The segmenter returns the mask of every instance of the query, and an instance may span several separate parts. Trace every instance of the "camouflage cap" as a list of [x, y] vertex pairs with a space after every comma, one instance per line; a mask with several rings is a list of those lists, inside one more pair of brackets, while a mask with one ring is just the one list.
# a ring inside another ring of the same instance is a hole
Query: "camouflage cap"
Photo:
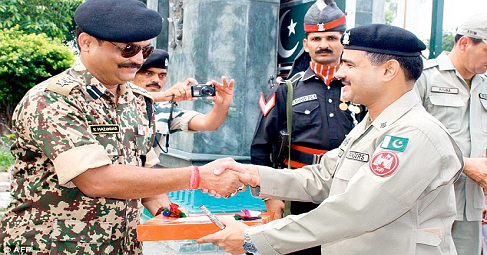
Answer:
[[304, 32], [318, 32], [333, 31], [344, 32], [346, 29], [346, 18], [344, 13], [337, 7], [336, 3], [332, 0], [317, 0], [316, 3], [311, 6], [307, 12], [304, 18]]

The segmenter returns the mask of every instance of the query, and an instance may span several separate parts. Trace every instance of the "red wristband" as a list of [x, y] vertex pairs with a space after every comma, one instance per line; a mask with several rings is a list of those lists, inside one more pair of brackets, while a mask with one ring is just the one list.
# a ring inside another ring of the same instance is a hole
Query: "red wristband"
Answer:
[[200, 184], [200, 178], [199, 169], [197, 166], [191, 165], [190, 168], [190, 188], [193, 189], [198, 189]]

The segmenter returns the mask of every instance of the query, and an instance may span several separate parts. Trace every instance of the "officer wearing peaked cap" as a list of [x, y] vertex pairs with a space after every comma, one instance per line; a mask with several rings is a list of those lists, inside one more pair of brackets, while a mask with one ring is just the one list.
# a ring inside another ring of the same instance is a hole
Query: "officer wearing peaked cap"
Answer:
[[152, 109], [152, 100], [148, 93], [129, 82], [152, 51], [149, 39], [156, 37], [161, 32], [161, 16], [137, 0], [87, 0], [75, 10], [75, 21], [79, 27], [77, 39], [80, 50], [79, 60], [68, 70], [37, 85], [26, 94], [14, 111], [13, 127], [17, 135], [16, 142], [12, 149], [16, 159], [14, 167], [11, 194], [13, 199], [0, 222], [0, 254], [11, 254], [27, 246], [32, 254], [142, 254], [141, 243], [137, 241], [136, 229], [139, 219], [141, 202], [150, 207], [159, 200], [161, 194], [176, 190], [201, 187], [215, 190], [222, 195], [232, 194], [240, 185], [236, 177], [230, 176], [221, 180], [216, 180], [212, 171], [219, 166], [185, 168], [156, 171], [147, 168], [159, 162], [152, 148], [154, 137], [154, 117]]
[[487, 78], [485, 74], [487, 70], [487, 11], [469, 14], [468, 18], [458, 26], [455, 37], [455, 43], [451, 52], [443, 52], [435, 59], [426, 60], [422, 75], [416, 83], [415, 89], [420, 97], [424, 107], [447, 127], [457, 143], [461, 147], [465, 162], [465, 167], [460, 178], [455, 184], [455, 188], [457, 204], [457, 217], [453, 225], [452, 231], [454, 243], [459, 255], [480, 254], [482, 243], [482, 210], [484, 206], [484, 191], [487, 187], [487, 168], [486, 150], [487, 146], [487, 96]]
[[[314, 3], [307, 12], [304, 18], [304, 30], [306, 33], [313, 32], [335, 31], [343, 33], [346, 29], [346, 16], [337, 6], [333, 0], [327, 0], [325, 1], [319, 0]], [[293, 62], [291, 70], [288, 77], [291, 78], [298, 72], [305, 71], [308, 67], [311, 59], [308, 53], [307, 53], [303, 47], [300, 52]]]
[[[292, 168], [297, 168], [312, 164], [316, 164], [324, 153], [338, 147], [348, 133], [365, 115], [363, 107], [340, 101], [341, 82], [333, 77], [338, 69], [343, 48], [340, 39], [345, 29], [346, 18], [343, 12], [337, 8], [335, 1], [326, 1], [318, 1], [310, 7], [304, 18], [304, 29], [306, 33], [306, 37], [303, 41], [305, 53], [309, 60], [305, 63], [307, 67], [290, 79], [293, 89], [292, 103], [289, 107], [292, 112], [291, 155], [289, 160], [288, 155], [289, 146], [286, 135], [289, 135], [287, 124], [288, 120], [287, 111], [288, 87], [284, 84], [273, 87], [265, 100], [262, 93], [259, 103], [261, 111], [251, 147], [251, 163], [282, 168], [287, 168], [289, 163]], [[290, 205], [290, 214], [298, 214], [307, 212], [317, 207], [318, 203], [292, 201]], [[270, 199], [265, 201], [267, 210], [272, 212], [281, 217], [284, 206], [283, 201]], [[320, 254], [320, 246], [298, 252], [295, 254]]]
[[250, 250], [264, 254], [283, 254], [319, 244], [322, 244], [322, 254], [333, 255], [389, 255], [393, 254], [424, 255], [456, 255], [451, 233], [451, 226], [456, 216], [454, 186], [463, 166], [461, 151], [444, 126], [423, 108], [413, 88], [422, 70], [420, 52], [427, 47], [413, 34], [401, 28], [379, 24], [355, 27], [345, 32], [342, 41], [344, 45], [343, 63], [336, 75], [344, 84], [344, 98], [367, 106], [369, 111], [365, 119], [354, 128], [339, 147], [325, 154], [319, 164], [307, 166], [299, 169], [277, 171], [269, 167], [250, 165], [243, 166], [237, 165], [233, 169], [245, 173], [240, 180], [251, 186], [253, 194], [262, 197], [320, 202], [319, 207], [307, 213], [293, 215], [262, 225], [249, 227], [243, 223], [222, 219], [226, 229], [201, 239], [197, 242], [211, 242], [223, 246], [227, 252], [235, 254]]

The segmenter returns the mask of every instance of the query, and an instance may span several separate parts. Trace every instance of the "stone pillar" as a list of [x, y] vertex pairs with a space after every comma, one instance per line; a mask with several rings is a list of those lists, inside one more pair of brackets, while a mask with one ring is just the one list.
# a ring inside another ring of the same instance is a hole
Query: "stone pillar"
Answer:
[[[258, 103], [260, 92], [268, 90], [267, 80], [272, 75], [276, 75], [277, 57], [277, 47], [279, 0], [171, 0], [169, 4], [169, 18], [173, 18], [171, 12], [175, 11], [175, 19], [171, 19], [175, 25], [181, 24], [181, 19], [176, 17], [182, 13], [182, 38], [177, 38], [180, 27], [175, 27], [169, 22], [169, 32], [168, 49], [170, 56], [169, 72], [167, 85], [193, 77], [201, 84], [211, 80], [221, 81], [221, 75], [236, 80], [234, 97], [227, 120], [217, 131], [209, 132], [199, 132], [192, 134], [181, 132], [170, 135], [170, 152], [160, 157], [163, 166], [182, 166], [190, 163], [202, 164], [215, 158], [228, 155], [246, 163], [249, 159], [250, 146], [257, 120], [259, 110]], [[191, 109], [204, 113], [210, 112], [213, 103], [205, 98], [194, 102], [183, 102], [179, 105], [185, 109]], [[177, 9], [178, 2], [183, 2], [182, 8]]]

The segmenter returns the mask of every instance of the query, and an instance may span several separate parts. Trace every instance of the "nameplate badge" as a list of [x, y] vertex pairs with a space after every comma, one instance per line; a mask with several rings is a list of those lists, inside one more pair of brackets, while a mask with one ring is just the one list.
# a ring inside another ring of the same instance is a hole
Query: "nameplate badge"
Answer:
[[351, 151], [347, 154], [346, 158], [349, 159], [364, 162], [368, 162], [369, 160], [369, 154], [365, 153], [363, 153], [355, 151]]
[[459, 93], [459, 89], [458, 88], [454, 88], [442, 87], [433, 86], [431, 89], [431, 92], [441, 93], [452, 94], [457, 94]]
[[308, 95], [297, 98], [292, 101], [292, 106], [305, 102], [315, 100], [317, 100], [317, 95], [315, 94], [310, 94], [312, 95]]
[[95, 134], [115, 134], [120, 132], [120, 126], [116, 124], [107, 124], [105, 125], [91, 125], [89, 126], [92, 133]]

